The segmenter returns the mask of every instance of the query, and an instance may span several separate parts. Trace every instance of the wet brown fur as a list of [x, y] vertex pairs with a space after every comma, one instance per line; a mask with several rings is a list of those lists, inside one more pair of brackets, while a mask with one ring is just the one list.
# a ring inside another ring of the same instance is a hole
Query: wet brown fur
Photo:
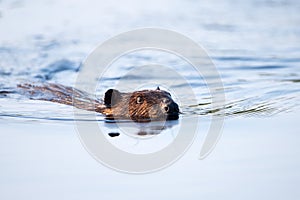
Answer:
[[178, 119], [179, 111], [178, 105], [173, 100], [169, 92], [167, 92], [158, 88], [155, 90], [143, 90], [130, 93], [124, 93], [111, 89], [106, 92], [103, 100], [96, 99], [87, 93], [68, 86], [64, 86], [59, 84], [44, 83], [42, 84], [21, 84], [17, 87], [21, 89], [24, 93], [25, 91], [29, 97], [33, 99], [49, 101], [73, 106], [82, 109], [102, 113], [109, 119], [131, 119], [135, 121], [167, 120], [174, 120]]

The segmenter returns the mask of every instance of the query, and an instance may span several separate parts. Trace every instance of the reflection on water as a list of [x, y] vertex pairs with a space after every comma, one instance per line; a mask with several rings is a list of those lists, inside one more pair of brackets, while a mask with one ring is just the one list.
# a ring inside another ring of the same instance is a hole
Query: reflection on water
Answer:
[[119, 135], [121, 135], [116, 132], [113, 132], [113, 130], [119, 131], [124, 133], [125, 134], [129, 134], [129, 136], [134, 137], [143, 136], [145, 139], [145, 137], [154, 136], [160, 134], [164, 131], [178, 125], [178, 120], [173, 120], [171, 121], [154, 121], [150, 123], [134, 123], [130, 121], [116, 121], [104, 124], [104, 127], [107, 128], [106, 132], [112, 137], [114, 137]]

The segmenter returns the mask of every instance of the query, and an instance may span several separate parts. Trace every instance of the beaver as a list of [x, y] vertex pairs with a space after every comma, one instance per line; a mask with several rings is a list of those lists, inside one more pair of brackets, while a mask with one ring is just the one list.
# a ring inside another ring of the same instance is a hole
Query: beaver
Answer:
[[49, 101], [72, 106], [81, 109], [98, 112], [104, 114], [107, 119], [130, 119], [138, 122], [164, 120], [178, 120], [180, 112], [178, 104], [173, 100], [170, 93], [157, 87], [155, 90], [143, 90], [125, 93], [115, 89], [110, 89], [106, 91], [103, 100], [96, 98], [85, 92], [72, 87], [66, 86], [59, 84], [48, 83], [34, 84], [24, 83], [26, 84], [17, 84], [18, 88], [25, 92], [32, 99]]

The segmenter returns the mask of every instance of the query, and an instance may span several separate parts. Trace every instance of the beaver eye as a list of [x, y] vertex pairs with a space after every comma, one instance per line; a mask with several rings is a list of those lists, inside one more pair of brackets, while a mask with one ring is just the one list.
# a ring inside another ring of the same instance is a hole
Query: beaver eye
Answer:
[[136, 102], [139, 104], [141, 104], [143, 101], [142, 97], [137, 97]]

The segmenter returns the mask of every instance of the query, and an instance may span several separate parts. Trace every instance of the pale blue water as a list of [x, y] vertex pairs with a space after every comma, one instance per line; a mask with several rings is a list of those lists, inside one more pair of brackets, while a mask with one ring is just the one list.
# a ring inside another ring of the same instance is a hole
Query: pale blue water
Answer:
[[[203, 161], [196, 160], [208, 126], [207, 120], [214, 111], [210, 106], [210, 97], [204, 82], [192, 74], [183, 61], [171, 55], [146, 51], [126, 56], [115, 63], [112, 73], [106, 77], [99, 88], [99, 97], [134, 66], [150, 62], [157, 62], [172, 66], [187, 78], [199, 99], [199, 105], [192, 105], [185, 94], [186, 85], [173, 85], [183, 93], [175, 94], [182, 97], [181, 108], [184, 113], [181, 117], [195, 117], [200, 116], [203, 122], [197, 138], [189, 151], [176, 163], [169, 168], [153, 174], [138, 176], [122, 174], [111, 170], [94, 161], [81, 145], [74, 129], [73, 110], [67, 106], [44, 102], [30, 100], [17, 94], [0, 94], [0, 199], [100, 199], [129, 199], [136, 198], [151, 199], [155, 198], [192, 199], [299, 199], [300, 194], [296, 187], [300, 183], [299, 170], [299, 122], [300, 72], [300, 2], [295, 0], [241, 1], [228, 0], [222, 1], [151, 1], [147, 2], [131, 1], [124, 2], [92, 1], [32, 1], [9, 1], [1, 0], [0, 5], [0, 91], [11, 91], [19, 81], [44, 81], [55, 82], [67, 85], [73, 85], [80, 70], [81, 64], [89, 53], [99, 44], [117, 34], [137, 28], [154, 27], [170, 29], [186, 35], [197, 42], [205, 49], [221, 74], [226, 96], [226, 120], [222, 137], [213, 153]], [[140, 141], [125, 136], [113, 138], [112, 142], [129, 151], [151, 151], [152, 142]], [[175, 137], [167, 131], [157, 137], [156, 149], [166, 144]], [[146, 77], [136, 77], [138, 81]], [[100, 115], [100, 125], [104, 123]]]

